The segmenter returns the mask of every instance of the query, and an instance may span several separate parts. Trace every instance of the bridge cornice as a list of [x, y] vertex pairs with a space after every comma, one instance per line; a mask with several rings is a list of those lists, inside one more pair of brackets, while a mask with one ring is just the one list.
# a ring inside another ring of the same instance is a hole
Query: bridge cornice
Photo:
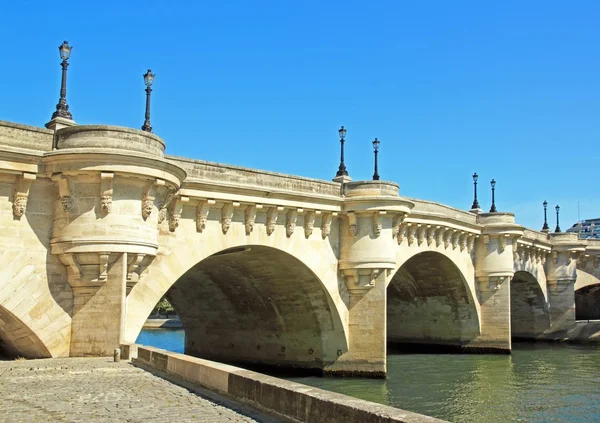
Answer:
[[56, 173], [62, 173], [73, 176], [104, 172], [112, 172], [123, 175], [127, 174], [132, 176], [165, 179], [178, 188], [186, 176], [185, 171], [173, 163], [154, 156], [141, 153], [125, 152], [114, 149], [88, 148], [59, 150], [44, 154], [41, 160], [43, 173], [48, 177]]

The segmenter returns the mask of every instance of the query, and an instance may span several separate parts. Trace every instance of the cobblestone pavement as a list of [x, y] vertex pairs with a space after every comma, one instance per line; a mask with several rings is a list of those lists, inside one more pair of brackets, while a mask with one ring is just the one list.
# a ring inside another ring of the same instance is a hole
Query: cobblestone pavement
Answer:
[[[71, 358], [63, 359], [12, 361], [0, 361], [0, 422], [15, 423], [62, 422], [138, 422], [142, 423], [195, 422], [271, 422], [275, 421], [224, 400], [217, 400], [205, 398], [125, 362], [113, 363], [111, 359], [101, 358]], [[224, 403], [237, 409], [227, 408]]]

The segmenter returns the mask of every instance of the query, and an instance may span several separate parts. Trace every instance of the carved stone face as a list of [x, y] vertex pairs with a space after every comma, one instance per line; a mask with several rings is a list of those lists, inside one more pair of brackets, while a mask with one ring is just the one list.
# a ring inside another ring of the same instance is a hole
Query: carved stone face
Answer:
[[158, 213], [158, 222], [159, 224], [163, 222], [167, 217], [167, 209], [168, 208], [164, 207], [160, 209]]
[[27, 198], [22, 196], [19, 196], [15, 198], [13, 205], [13, 212], [15, 216], [20, 217], [24, 214], [26, 210]]
[[323, 224], [322, 229], [322, 238], [325, 239], [330, 234], [331, 224]]
[[112, 208], [112, 197], [110, 196], [102, 196], [100, 200], [100, 206], [102, 211], [107, 214], [111, 212]]
[[71, 196], [65, 196], [61, 197], [61, 202], [62, 208], [65, 213], [67, 213], [73, 209], [74, 204], [73, 200]]
[[246, 221], [245, 226], [246, 234], [249, 235], [251, 234], [254, 228], [255, 222], [251, 220], [247, 220], [249, 221]]
[[294, 222], [287, 222], [286, 225], [286, 233], [287, 237], [290, 237], [293, 233], [295, 229], [296, 225], [296, 223]]
[[223, 234], [226, 234], [230, 228], [231, 226], [232, 221], [231, 218], [223, 218], [222, 221], [222, 230]]
[[179, 225], [180, 215], [178, 214], [171, 214], [169, 217], [168, 223], [169, 225], [169, 230], [172, 232], [176, 231], [175, 230]]
[[312, 235], [313, 231], [314, 225], [313, 223], [306, 223], [304, 229], [306, 239], [307, 238], [308, 238]]
[[142, 203], [142, 216], [145, 221], [148, 217], [149, 217], [151, 213], [153, 208], [153, 204], [152, 200], [148, 199], [144, 199]]
[[376, 222], [373, 227], [374, 233], [377, 238], [381, 233], [382, 231], [382, 223]]
[[357, 225], [350, 225], [349, 228], [350, 235], [353, 237], [357, 235], [358, 231], [358, 229]]
[[274, 232], [275, 228], [275, 223], [271, 222], [268, 222], [266, 226], [266, 229], [267, 235], [271, 235]]
[[207, 216], [204, 216], [198, 213], [196, 223], [197, 230], [198, 232], [202, 232], [206, 227], [207, 221]]

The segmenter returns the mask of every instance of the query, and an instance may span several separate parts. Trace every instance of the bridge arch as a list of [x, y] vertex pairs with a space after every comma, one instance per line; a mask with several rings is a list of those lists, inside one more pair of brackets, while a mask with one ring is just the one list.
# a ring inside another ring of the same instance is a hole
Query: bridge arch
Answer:
[[387, 339], [390, 348], [406, 344], [423, 344], [452, 347], [463, 347], [480, 335], [479, 305], [474, 294], [473, 277], [467, 277], [464, 272], [469, 272], [470, 257], [466, 260], [433, 250], [418, 251], [404, 258], [394, 275], [390, 279], [387, 290]]
[[596, 320], [600, 319], [600, 280], [593, 274], [577, 268], [577, 277], [574, 289], [575, 289], [575, 308], [576, 320]]
[[315, 237], [309, 240], [289, 238], [281, 227], [269, 236], [258, 228], [248, 237], [242, 228], [233, 225], [226, 236], [216, 231], [215, 235], [177, 229], [178, 235], [164, 235], [165, 239], [161, 240], [165, 254], [157, 256], [128, 296], [125, 341], [134, 342], [144, 322], [157, 302], [166, 294], [181, 317], [186, 331], [186, 352], [198, 356], [234, 362], [259, 362], [276, 366], [322, 368], [338, 359], [339, 351], [346, 352], [349, 347], [344, 323], [347, 309], [339, 293], [336, 252], [329, 241]]
[[514, 273], [510, 286], [511, 333], [512, 339], [535, 339], [541, 335], [550, 328], [550, 318], [548, 310], [546, 293], [542, 288], [537, 278], [531, 272], [520, 270]]
[[20, 357], [31, 358], [46, 358], [51, 357], [51, 353], [44, 343], [26, 324], [5, 308], [0, 305], [0, 356], [12, 358]]

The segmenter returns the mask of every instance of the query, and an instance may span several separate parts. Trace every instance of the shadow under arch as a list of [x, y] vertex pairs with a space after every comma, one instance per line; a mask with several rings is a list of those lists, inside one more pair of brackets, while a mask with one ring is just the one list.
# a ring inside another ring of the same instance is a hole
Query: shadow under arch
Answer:
[[545, 295], [537, 279], [531, 273], [524, 271], [517, 271], [513, 276], [510, 285], [511, 334], [512, 339], [536, 339], [550, 328], [550, 320]]
[[575, 291], [575, 308], [576, 320], [596, 320], [600, 319], [600, 283], [596, 284], [590, 284]]
[[0, 357], [13, 358], [21, 357], [28, 358], [47, 358], [51, 357], [51, 353], [45, 345], [40, 339], [29, 327], [13, 314], [0, 305]]
[[216, 253], [202, 260], [182, 275], [167, 292], [167, 297], [180, 317], [186, 334], [185, 353], [204, 358], [225, 362], [278, 367], [288, 369], [297, 368], [322, 370], [337, 359], [339, 354], [348, 351], [347, 343], [341, 320], [323, 284], [307, 265], [292, 255], [276, 248], [257, 245], [230, 248]]
[[389, 350], [422, 349], [432, 349], [461, 350], [481, 333], [477, 306], [462, 272], [450, 258], [437, 252], [427, 251], [416, 254], [405, 262], [392, 277], [387, 289], [387, 336]]

